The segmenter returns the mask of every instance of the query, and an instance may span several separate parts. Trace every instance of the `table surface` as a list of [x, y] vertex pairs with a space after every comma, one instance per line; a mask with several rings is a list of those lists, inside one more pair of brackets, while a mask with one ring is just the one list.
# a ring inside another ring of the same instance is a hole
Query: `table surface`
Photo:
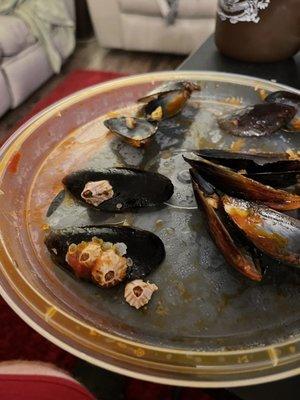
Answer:
[[294, 57], [280, 62], [272, 63], [249, 63], [237, 61], [222, 55], [216, 48], [213, 35], [211, 35], [203, 45], [190, 56], [180, 65], [179, 69], [184, 70], [203, 70], [227, 72], [253, 76], [269, 80], [274, 80], [281, 83], [300, 89], [300, 52]]
[[[224, 72], [242, 74], [275, 81], [300, 89], [300, 52], [294, 57], [284, 61], [273, 63], [247, 63], [234, 60], [219, 53], [215, 45], [213, 35], [211, 35], [204, 44], [200, 47], [180, 65], [178, 69], [183, 70], [203, 70]], [[284, 380], [266, 384], [233, 389], [229, 390], [243, 400], [293, 400], [300, 399], [300, 377], [295, 377]]]

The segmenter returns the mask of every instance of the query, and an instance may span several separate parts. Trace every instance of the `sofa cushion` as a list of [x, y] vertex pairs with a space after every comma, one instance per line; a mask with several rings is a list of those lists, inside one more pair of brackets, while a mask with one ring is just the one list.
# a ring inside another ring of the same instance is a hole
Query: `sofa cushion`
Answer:
[[4, 77], [4, 76], [0, 69], [0, 113], [0, 117], [9, 109], [11, 104], [11, 100], [9, 91], [6, 80]]
[[0, 15], [0, 54], [4, 57], [9, 57], [19, 53], [26, 48], [32, 45], [36, 40], [25, 23], [19, 18], [14, 16], [8, 15]]
[[[177, 17], [180, 18], [190, 19], [191, 18], [203, 18], [212, 17], [215, 15], [216, 11], [217, 0], [179, 0], [178, 11]], [[137, 14], [151, 16], [160, 16], [161, 14], [160, 8], [156, 0], [118, 0], [121, 12], [126, 13], [133, 14]]]

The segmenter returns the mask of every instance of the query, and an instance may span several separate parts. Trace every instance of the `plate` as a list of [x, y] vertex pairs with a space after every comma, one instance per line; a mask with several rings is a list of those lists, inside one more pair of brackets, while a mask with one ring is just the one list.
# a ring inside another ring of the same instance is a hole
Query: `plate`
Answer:
[[[196, 148], [212, 147], [245, 151], [252, 149], [263, 151], [294, 151], [299, 149], [299, 136], [279, 132], [268, 138], [236, 138], [219, 131], [215, 118], [226, 110], [258, 102], [265, 91], [284, 90], [297, 91], [275, 83], [244, 76], [207, 72], [165, 72], [133, 76], [90, 87], [74, 94], [45, 109], [17, 130], [0, 151], [0, 230], [1, 294], [21, 318], [49, 340], [79, 357], [96, 365], [137, 378], [170, 384], [205, 387], [240, 386], [280, 379], [300, 372], [299, 359], [300, 273], [294, 268], [271, 265], [261, 283], [250, 282], [227, 265], [207, 234], [201, 213], [196, 209], [187, 172], [188, 168], [181, 157], [184, 152]], [[90, 284], [79, 281], [52, 263], [43, 243], [48, 228], [92, 224], [129, 224], [155, 232], [164, 242], [167, 254], [165, 262], [148, 278], [161, 288], [145, 309], [137, 311], [124, 303], [122, 286], [111, 290], [102, 290]], [[112, 166], [127, 166], [159, 171], [171, 178], [175, 186], [175, 194], [163, 207], [123, 214], [107, 214], [88, 210], [66, 195], [51, 215], [45, 218], [51, 200], [62, 190], [61, 178], [70, 171], [89, 166], [100, 168]], [[104, 128], [103, 120], [109, 116], [132, 113], [137, 99], [168, 80], [199, 80], [203, 91], [194, 94], [181, 114], [163, 123], [153, 142], [144, 150], [131, 148]]]

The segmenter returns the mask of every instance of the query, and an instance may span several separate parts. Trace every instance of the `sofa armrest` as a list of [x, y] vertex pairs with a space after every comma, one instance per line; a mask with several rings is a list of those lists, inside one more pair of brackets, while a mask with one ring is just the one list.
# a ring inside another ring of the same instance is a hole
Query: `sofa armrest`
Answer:
[[87, 0], [90, 14], [94, 29], [96, 35], [100, 44], [105, 47], [112, 48], [122, 48], [121, 22], [119, 5], [117, 0]]

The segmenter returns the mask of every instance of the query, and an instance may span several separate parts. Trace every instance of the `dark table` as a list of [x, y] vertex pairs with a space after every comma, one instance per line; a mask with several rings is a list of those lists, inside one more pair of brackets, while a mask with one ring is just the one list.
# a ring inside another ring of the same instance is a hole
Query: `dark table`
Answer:
[[[281, 83], [300, 89], [300, 53], [290, 59], [275, 63], [265, 63], [261, 64], [240, 62], [224, 56], [218, 52], [214, 42], [214, 38], [212, 34], [206, 42], [180, 65], [179, 69], [184, 70], [204, 70], [226, 72], [253, 76], [269, 80], [274, 80]], [[296, 400], [300, 399], [300, 377], [296, 377], [267, 384], [231, 389], [229, 390], [241, 399], [246, 400]]]
[[194, 53], [189, 57], [180, 65], [179, 69], [184, 70], [201, 70], [218, 71], [234, 73], [253, 76], [269, 80], [273, 79], [280, 83], [281, 83], [300, 89], [300, 52], [294, 57], [281, 62], [271, 63], [249, 63], [237, 61], [230, 58], [226, 57], [219, 53], [215, 45], [213, 35], [211, 35], [209, 39]]

